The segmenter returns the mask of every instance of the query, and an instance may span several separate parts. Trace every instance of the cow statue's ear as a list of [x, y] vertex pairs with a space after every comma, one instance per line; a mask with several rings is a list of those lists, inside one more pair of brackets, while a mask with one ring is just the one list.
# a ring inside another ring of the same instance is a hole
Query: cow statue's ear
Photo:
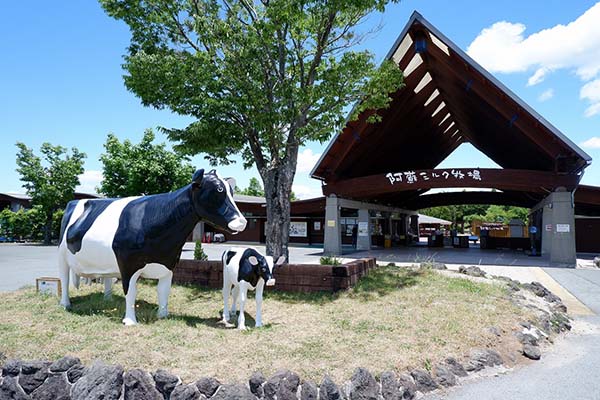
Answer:
[[192, 181], [192, 186], [194, 189], [198, 189], [201, 187], [204, 174], [204, 169], [199, 169], [193, 174]]
[[285, 262], [286, 258], [284, 255], [281, 255], [277, 260], [276, 265], [281, 265]]
[[228, 184], [233, 192], [235, 192], [236, 184], [236, 180], [234, 178], [230, 177], [224, 179]]
[[258, 259], [254, 256], [250, 256], [249, 258], [248, 256], [248, 261], [249, 261], [251, 265], [255, 266], [258, 265]]

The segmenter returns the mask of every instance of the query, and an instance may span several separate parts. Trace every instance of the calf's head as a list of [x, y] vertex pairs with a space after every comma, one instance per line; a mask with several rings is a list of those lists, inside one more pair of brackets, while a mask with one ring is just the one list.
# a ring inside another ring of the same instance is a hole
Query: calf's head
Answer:
[[[254, 256], [250, 256], [248, 260], [254, 267], [259, 277], [263, 278], [267, 286], [271, 286], [275, 285], [275, 280], [273, 277], [273, 270], [274, 268], [273, 257], [269, 256], [262, 257], [258, 258]], [[275, 265], [282, 265], [285, 261], [285, 256], [281, 255], [278, 259]]]
[[233, 199], [233, 190], [236, 182], [232, 179], [223, 179], [213, 170], [205, 174], [203, 168], [194, 173], [191, 186], [192, 194], [192, 199], [196, 212], [201, 219], [232, 234], [235, 234], [244, 230], [246, 226], [247, 222], [238, 208]]

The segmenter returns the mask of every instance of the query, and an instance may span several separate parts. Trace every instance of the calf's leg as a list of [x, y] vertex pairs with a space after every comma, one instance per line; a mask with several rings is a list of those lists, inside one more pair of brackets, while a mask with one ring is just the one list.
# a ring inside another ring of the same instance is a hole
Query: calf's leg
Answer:
[[168, 300], [170, 292], [173, 273], [169, 270], [167, 274], [163, 277], [159, 279], [157, 287], [158, 295], [159, 308], [158, 313], [158, 318], [166, 318], [168, 315]]
[[240, 282], [238, 292], [239, 290], [239, 305], [238, 330], [246, 330], [245, 321], [244, 309], [247, 298], [248, 286], [245, 282]]
[[105, 300], [109, 300], [112, 298], [112, 294], [113, 278], [103, 278], [104, 284], [104, 298]]
[[239, 294], [239, 285], [234, 285], [232, 291], [232, 304], [230, 312], [231, 315], [235, 316], [237, 311], [237, 307]]
[[223, 311], [223, 317], [222, 321], [226, 324], [228, 324], [230, 315], [229, 312], [229, 297], [231, 290], [231, 284], [228, 279], [226, 274], [224, 272], [224, 278], [223, 276], [224, 281], [222, 293], [223, 297], [223, 302], [224, 306]]
[[61, 298], [60, 305], [64, 307], [65, 309], [69, 309], [71, 306], [68, 292], [69, 288], [70, 269], [68, 264], [63, 255], [59, 253], [58, 262], [59, 272], [59, 276], [61, 283]]
[[257, 285], [256, 290], [255, 296], [256, 298], [256, 322], [255, 326], [260, 328], [263, 324], [262, 323], [262, 301], [264, 285], [265, 283], [263, 279], [260, 279]]

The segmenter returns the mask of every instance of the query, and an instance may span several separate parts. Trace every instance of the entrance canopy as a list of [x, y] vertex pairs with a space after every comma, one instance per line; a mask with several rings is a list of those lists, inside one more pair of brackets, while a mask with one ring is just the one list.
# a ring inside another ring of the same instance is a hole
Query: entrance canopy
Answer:
[[[374, 111], [363, 112], [356, 121], [350, 121], [334, 138], [312, 172], [312, 177], [324, 181], [323, 192], [343, 197], [413, 209], [456, 202], [498, 203], [531, 207], [557, 188], [563, 187], [570, 191], [575, 190], [591, 157], [582, 150], [474, 61], [419, 14], [415, 12], [387, 56], [404, 72], [405, 86], [393, 94], [389, 108], [376, 111], [382, 118], [381, 122], [370, 124], [367, 119]], [[499, 169], [466, 168], [448, 170], [434, 169], [460, 145], [467, 141], [503, 168]], [[478, 192], [474, 195], [424, 194], [431, 188], [494, 188], [500, 192]]]

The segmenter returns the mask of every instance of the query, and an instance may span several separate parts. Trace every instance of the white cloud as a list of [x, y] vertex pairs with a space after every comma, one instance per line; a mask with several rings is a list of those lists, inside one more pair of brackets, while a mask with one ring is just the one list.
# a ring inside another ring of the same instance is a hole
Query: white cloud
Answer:
[[79, 175], [80, 185], [76, 187], [76, 192], [89, 193], [97, 193], [96, 187], [100, 184], [103, 179], [102, 171], [92, 170], [86, 170], [83, 174]]
[[292, 184], [292, 190], [298, 199], [306, 199], [318, 197], [322, 197], [323, 195], [322, 191], [318, 183], [315, 180], [315, 185], [310, 185]]
[[582, 87], [580, 93], [580, 98], [587, 100], [592, 104], [585, 110], [585, 116], [590, 117], [600, 113], [600, 79], [596, 79], [596, 80], [589, 82]]
[[593, 137], [581, 143], [581, 146], [585, 148], [594, 149], [600, 149], [600, 137]]
[[[561, 69], [571, 70], [584, 82], [589, 81], [597, 77], [600, 72], [600, 1], [575, 20], [565, 25], [560, 24], [553, 27], [536, 32], [526, 37], [524, 33], [527, 27], [523, 24], [500, 21], [487, 28], [483, 29], [467, 49], [469, 55], [491, 72], [510, 73], [534, 71], [528, 80], [527, 86], [531, 86], [541, 83], [552, 72]], [[600, 113], [600, 100], [593, 101], [582, 93], [581, 97], [589, 100], [593, 103], [586, 111], [586, 116], [590, 116]]]
[[554, 90], [550, 88], [541, 93], [539, 97], [538, 96], [538, 101], [543, 102], [547, 101], [554, 97]]
[[321, 156], [321, 153], [314, 153], [310, 148], [306, 148], [298, 154], [297, 172], [311, 172], [313, 168]]

